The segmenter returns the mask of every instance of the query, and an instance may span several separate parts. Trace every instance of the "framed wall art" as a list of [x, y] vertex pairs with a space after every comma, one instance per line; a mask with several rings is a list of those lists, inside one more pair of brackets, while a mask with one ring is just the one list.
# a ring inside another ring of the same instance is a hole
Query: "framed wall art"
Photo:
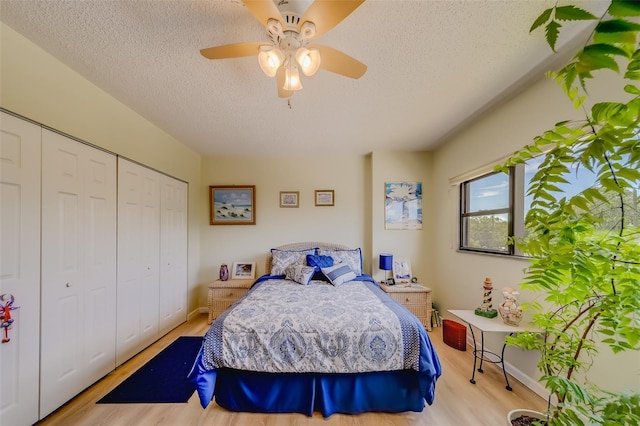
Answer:
[[210, 186], [210, 225], [255, 225], [256, 221], [255, 186], [251, 185], [246, 185], [242, 186]]
[[280, 208], [299, 208], [299, 191], [280, 191]]
[[422, 229], [422, 182], [393, 182], [391, 183], [385, 183], [385, 229]]
[[232, 271], [231, 278], [234, 279], [255, 279], [255, 262], [234, 262], [232, 267]]
[[334, 206], [334, 190], [315, 190], [315, 206]]

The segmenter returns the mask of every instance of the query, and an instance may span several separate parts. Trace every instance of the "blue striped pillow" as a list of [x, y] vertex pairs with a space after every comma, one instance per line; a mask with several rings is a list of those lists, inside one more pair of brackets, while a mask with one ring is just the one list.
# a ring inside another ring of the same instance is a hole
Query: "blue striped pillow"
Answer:
[[340, 263], [330, 267], [322, 268], [321, 269], [322, 272], [334, 286], [338, 286], [355, 279], [356, 275], [349, 265], [345, 263]]

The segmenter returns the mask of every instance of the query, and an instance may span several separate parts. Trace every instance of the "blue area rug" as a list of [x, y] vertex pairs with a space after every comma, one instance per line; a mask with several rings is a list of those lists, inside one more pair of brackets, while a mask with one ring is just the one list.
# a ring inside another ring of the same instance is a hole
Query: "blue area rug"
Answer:
[[123, 382], [96, 403], [186, 403], [195, 390], [195, 384], [187, 378], [202, 343], [203, 338], [194, 336], [184, 336], [177, 339]]

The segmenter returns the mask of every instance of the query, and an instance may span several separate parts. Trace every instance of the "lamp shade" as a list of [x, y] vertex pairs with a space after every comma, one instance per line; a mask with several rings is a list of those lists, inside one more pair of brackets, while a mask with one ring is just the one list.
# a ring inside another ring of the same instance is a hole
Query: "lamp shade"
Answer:
[[278, 69], [284, 61], [284, 55], [281, 50], [275, 47], [271, 46], [260, 46], [258, 56], [258, 61], [260, 66], [264, 73], [270, 77], [275, 76]]
[[379, 269], [382, 270], [388, 271], [393, 269], [393, 256], [390, 254], [380, 254], [379, 261]]

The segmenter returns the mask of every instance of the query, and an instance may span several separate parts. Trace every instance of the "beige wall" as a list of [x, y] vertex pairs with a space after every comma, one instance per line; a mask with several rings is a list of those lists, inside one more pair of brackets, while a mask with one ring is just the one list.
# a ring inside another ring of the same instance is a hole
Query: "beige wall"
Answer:
[[200, 226], [203, 208], [206, 204], [202, 197], [200, 170], [201, 163], [200, 155], [165, 133], [4, 24], [0, 23], [0, 107], [89, 143], [98, 146], [185, 181], [189, 183], [189, 256], [188, 269], [189, 281], [188, 310], [191, 311], [202, 305], [199, 297], [197, 277], [200, 266]]
[[[528, 264], [525, 260], [457, 251], [458, 235], [459, 187], [450, 183], [458, 177], [485, 165], [493, 164], [531, 141], [533, 137], [552, 127], [558, 121], [580, 117], [557, 85], [546, 79], [541, 79], [538, 83], [484, 116], [471, 126], [450, 140], [434, 153], [433, 170], [434, 203], [436, 207], [433, 219], [438, 225], [433, 230], [433, 243], [435, 280], [433, 297], [445, 317], [456, 319], [447, 313], [446, 309], [474, 309], [481, 305], [483, 296], [482, 284], [485, 277], [491, 277], [494, 284], [494, 306], [503, 301], [499, 289], [506, 286], [519, 288], [519, 283]], [[590, 377], [603, 387], [611, 390], [640, 389], [638, 377], [640, 362], [637, 353], [626, 353], [615, 356], [605, 347], [596, 359]], [[535, 379], [539, 376], [536, 367], [537, 357], [535, 353], [522, 352], [514, 348], [508, 348], [506, 358], [515, 368], [514, 372], [527, 384], [536, 389], [542, 391]], [[590, 93], [612, 97], [615, 79], [604, 78], [601, 84], [590, 86]], [[494, 350], [501, 347], [501, 336], [491, 336], [490, 344]], [[532, 294], [521, 293], [521, 300], [532, 301]]]

